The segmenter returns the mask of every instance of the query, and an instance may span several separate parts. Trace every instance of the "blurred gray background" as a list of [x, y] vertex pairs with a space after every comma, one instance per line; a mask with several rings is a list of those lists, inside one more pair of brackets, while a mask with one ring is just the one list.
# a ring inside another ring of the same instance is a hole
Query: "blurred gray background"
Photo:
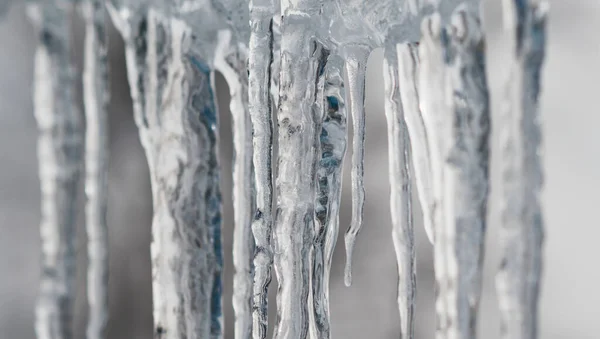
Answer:
[[[598, 110], [600, 67], [600, 0], [550, 0], [549, 45], [543, 77], [543, 95], [542, 102], [546, 180], [543, 202], [547, 230], [541, 312], [541, 339], [576, 338], [599, 339], [600, 271], [597, 266], [600, 255], [600, 223], [595, 216], [600, 186], [600, 115]], [[33, 314], [39, 271], [39, 196], [36, 153], [36, 126], [32, 112], [31, 94], [33, 73], [34, 34], [21, 5], [14, 6], [0, 27], [0, 339], [34, 338]], [[111, 317], [107, 334], [110, 339], [150, 338], [152, 332], [149, 245], [150, 240], [151, 200], [147, 167], [133, 122], [121, 38], [112, 30], [110, 53], [111, 72], [109, 209], [110, 241], [110, 297]], [[343, 283], [343, 241], [338, 242], [331, 282], [331, 302], [333, 334], [336, 338], [398, 338], [396, 299], [396, 265], [390, 234], [387, 140], [383, 109], [382, 52], [377, 50], [370, 59], [367, 84], [366, 189], [365, 225], [357, 241], [354, 285], [347, 289]], [[217, 80], [221, 119], [221, 153], [226, 263], [225, 294], [226, 338], [232, 338], [233, 311], [230, 301], [232, 286], [231, 237], [232, 232], [231, 179], [230, 175], [232, 148], [227, 86], [220, 74]], [[499, 261], [496, 237], [499, 217], [498, 200], [498, 156], [494, 153], [483, 293], [479, 323], [481, 338], [498, 338], [499, 324], [493, 277]], [[416, 225], [418, 245], [418, 289], [416, 327], [417, 338], [431, 338], [435, 327], [434, 310], [432, 248], [424, 236], [418, 205], [415, 200]], [[500, 1], [489, 0], [485, 2], [484, 18], [488, 36], [488, 68], [494, 116], [502, 102], [503, 84], [507, 74], [507, 40], [501, 29]], [[78, 277], [79, 287], [76, 303], [76, 338], [84, 338], [86, 315], [85, 286], [85, 239], [82, 207], [79, 212]], [[340, 236], [350, 222], [350, 185], [345, 178]], [[82, 32], [81, 20], [76, 19], [74, 59], [80, 72]], [[493, 148], [498, 150], [498, 137], [493, 134]], [[349, 151], [344, 174], [349, 174]]]

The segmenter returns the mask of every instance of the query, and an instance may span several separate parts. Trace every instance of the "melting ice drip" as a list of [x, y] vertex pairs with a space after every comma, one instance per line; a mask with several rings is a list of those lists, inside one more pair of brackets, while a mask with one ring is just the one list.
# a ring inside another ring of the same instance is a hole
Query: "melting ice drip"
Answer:
[[[272, 267], [278, 278], [276, 339], [331, 338], [328, 285], [333, 252], [338, 233], [342, 170], [347, 140], [347, 108], [353, 123], [352, 168], [352, 222], [346, 233], [346, 285], [351, 284], [352, 249], [362, 225], [364, 199], [363, 170], [365, 120], [364, 87], [367, 57], [374, 48], [384, 47], [385, 108], [388, 125], [392, 234], [398, 265], [398, 303], [402, 338], [412, 338], [416, 280], [410, 182], [414, 175], [427, 233], [434, 246], [436, 286], [437, 338], [474, 338], [480, 287], [487, 202], [490, 118], [489, 97], [485, 74], [485, 38], [479, 21], [479, 1], [427, 0], [281, 0], [146, 0], [46, 0], [32, 3], [30, 13], [40, 36], [36, 57], [35, 115], [38, 122], [42, 213], [43, 272], [35, 326], [39, 338], [72, 339], [70, 303], [73, 299], [75, 194], [81, 168], [84, 163], [87, 201], [89, 338], [103, 338], [107, 317], [107, 254], [106, 187], [107, 152], [106, 105], [108, 99], [105, 18], [107, 12], [125, 40], [127, 67], [135, 118], [150, 169], [154, 211], [151, 248], [155, 339], [223, 338], [222, 297], [221, 194], [219, 184], [218, 143], [214, 72], [221, 71], [230, 86], [235, 148], [234, 183], [234, 282], [235, 338], [265, 338], [267, 334], [267, 295]], [[497, 280], [504, 338], [536, 338], [537, 304], [541, 266], [542, 222], [539, 199], [542, 175], [538, 150], [541, 142], [538, 111], [540, 72], [544, 57], [546, 6], [535, 0], [505, 0], [508, 31], [513, 39], [512, 72], [507, 84], [509, 104], [497, 125], [503, 136], [503, 187], [505, 207], [502, 222], [502, 243], [505, 249]], [[82, 7], [86, 25], [84, 93], [86, 126], [85, 134], [74, 108], [72, 91], [74, 79], [69, 63], [69, 8], [75, 3]], [[278, 154], [273, 154], [274, 114], [278, 122]]]

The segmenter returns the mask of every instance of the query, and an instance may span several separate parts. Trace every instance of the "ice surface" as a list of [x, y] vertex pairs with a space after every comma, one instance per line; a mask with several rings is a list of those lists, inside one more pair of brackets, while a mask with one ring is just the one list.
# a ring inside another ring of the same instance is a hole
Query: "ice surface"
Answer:
[[441, 169], [434, 179], [434, 188], [436, 192], [434, 261], [437, 291], [436, 301], [437, 321], [436, 338], [474, 338], [477, 310], [480, 291], [488, 184], [489, 101], [485, 73], [483, 36], [478, 19], [467, 11], [458, 11], [452, 17], [449, 29], [443, 28], [441, 17], [437, 15], [423, 22], [423, 37], [420, 47], [421, 67], [419, 77], [420, 98], [423, 111], [431, 138], [432, 165]]
[[105, 9], [103, 1], [95, 0], [87, 0], [82, 2], [82, 12], [85, 20], [86, 34], [84, 46], [84, 63], [83, 86], [86, 124], [85, 147], [85, 165], [86, 169], [85, 190], [87, 196], [86, 211], [86, 221], [88, 256], [88, 272], [87, 276], [89, 309], [87, 335], [88, 339], [104, 339], [104, 331], [108, 318], [108, 230], [106, 217], [107, 209], [108, 133], [107, 103], [108, 105], [107, 34], [105, 28]]
[[511, 48], [512, 55], [510, 76], [506, 85], [506, 105], [498, 122], [502, 143], [502, 182], [501, 186], [503, 207], [500, 240], [503, 250], [503, 257], [497, 277], [497, 287], [501, 316], [502, 338], [529, 339], [537, 338], [538, 304], [542, 264], [543, 222], [540, 198], [543, 181], [542, 162], [540, 158], [542, 138], [540, 124], [539, 102], [541, 70], [545, 56], [547, 3], [540, 2], [506, 1], [505, 14], [508, 23], [507, 28], [512, 43]]
[[400, 317], [400, 338], [407, 339], [413, 339], [413, 323], [416, 292], [416, 262], [411, 200], [410, 165], [410, 144], [408, 132], [405, 122], [403, 106], [399, 85], [411, 86], [415, 82], [405, 82], [400, 84], [399, 60], [395, 46], [386, 46], [384, 53], [384, 63], [383, 67], [385, 94], [385, 110], [388, 128], [389, 177], [391, 190], [390, 195], [390, 205], [392, 221], [392, 237], [396, 254], [398, 270], [398, 282], [397, 299]]
[[83, 139], [83, 130], [79, 114], [75, 108], [73, 89], [75, 81], [70, 61], [70, 34], [69, 6], [57, 6], [59, 2], [45, 1], [29, 5], [29, 13], [38, 37], [38, 43], [35, 58], [34, 99], [34, 112], [39, 131], [38, 144], [39, 173], [41, 188], [41, 209], [42, 219], [40, 228], [42, 253], [41, 263], [42, 269], [39, 295], [35, 313], [35, 329], [39, 339], [73, 339], [72, 326], [72, 302], [74, 298], [75, 266], [75, 223], [77, 191], [82, 163]]

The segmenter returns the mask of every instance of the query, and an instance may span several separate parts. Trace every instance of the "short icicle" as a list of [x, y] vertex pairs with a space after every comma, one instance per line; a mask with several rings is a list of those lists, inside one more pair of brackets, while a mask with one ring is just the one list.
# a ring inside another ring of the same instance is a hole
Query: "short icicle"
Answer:
[[234, 218], [235, 222], [233, 240], [233, 262], [235, 270], [233, 285], [233, 306], [235, 315], [234, 334], [236, 339], [249, 339], [252, 335], [252, 307], [253, 285], [253, 260], [255, 249], [251, 223], [256, 206], [255, 201], [252, 141], [252, 129], [248, 107], [248, 75], [246, 65], [246, 53], [232, 38], [230, 31], [224, 31], [219, 36], [218, 41], [217, 54], [215, 58], [215, 68], [222, 73], [228, 83], [231, 97], [230, 108], [233, 124], [234, 159], [233, 170], [233, 196]]
[[86, 124], [85, 147], [85, 166], [86, 170], [85, 185], [85, 191], [87, 196], [86, 211], [86, 222], [88, 257], [87, 291], [89, 308], [87, 334], [87, 339], [100, 339], [105, 338], [105, 329], [108, 318], [108, 229], [106, 217], [107, 209], [108, 136], [108, 118], [107, 114], [108, 94], [107, 35], [105, 27], [105, 9], [103, 1], [95, 0], [84, 0], [82, 4], [82, 10], [85, 21], [86, 33], [84, 49], [83, 97], [84, 101]]
[[539, 1], [524, 1], [506, 0], [505, 5], [509, 33], [512, 38], [512, 66], [510, 76], [506, 86], [507, 104], [498, 122], [500, 130], [502, 147], [502, 182], [501, 186], [503, 207], [500, 234], [500, 241], [502, 248], [502, 260], [496, 280], [501, 316], [502, 339], [536, 339], [538, 335], [538, 304], [542, 266], [543, 220], [540, 198], [543, 182], [542, 161], [540, 157], [542, 142], [539, 107], [542, 68], [545, 56], [547, 3]]
[[398, 44], [397, 48], [399, 75], [399, 82], [401, 102], [404, 113], [404, 119], [410, 137], [411, 151], [411, 157], [414, 169], [414, 173], [418, 196], [423, 214], [424, 227], [429, 240], [432, 244], [435, 238], [433, 218], [435, 207], [435, 203], [432, 183], [434, 170], [431, 165], [429, 145], [429, 140], [419, 103], [417, 76], [419, 64], [417, 44]]
[[420, 97], [425, 117], [429, 117], [433, 122], [430, 135], [433, 139], [432, 159], [437, 159], [442, 170], [441, 176], [435, 184], [437, 204], [434, 221], [435, 227], [434, 261], [437, 291], [436, 296], [437, 327], [436, 338], [476, 338], [476, 318], [480, 294], [488, 185], [489, 100], [485, 72], [483, 35], [478, 18], [466, 11], [458, 10], [452, 17], [452, 25], [447, 29], [442, 28], [439, 15], [426, 19], [423, 25], [423, 39], [420, 46], [421, 65], [420, 74]]
[[346, 286], [351, 286], [352, 282], [352, 266], [353, 252], [357, 235], [362, 227], [363, 221], [365, 192], [364, 187], [364, 158], [365, 136], [365, 111], [364, 107], [365, 91], [365, 81], [367, 62], [371, 49], [366, 46], [358, 45], [360, 46], [349, 46], [345, 48], [345, 68], [348, 81], [348, 86], [346, 86], [347, 94], [353, 125], [352, 172], [351, 170], [352, 186], [352, 218], [350, 227], [347, 230], [345, 235], [346, 257], [344, 280]]
[[317, 99], [321, 103], [322, 117], [320, 137], [320, 158], [317, 170], [317, 185], [315, 209], [316, 219], [315, 237], [313, 255], [312, 278], [313, 325], [311, 337], [317, 339], [327, 339], [331, 337], [329, 302], [329, 281], [334, 248], [337, 241], [339, 226], [339, 208], [341, 199], [343, 162], [346, 151], [347, 135], [347, 120], [344, 100], [343, 59], [337, 55], [329, 56], [324, 72], [323, 86], [318, 90], [321, 92]]
[[84, 147], [82, 122], [74, 101], [74, 72], [70, 62], [70, 4], [57, 1], [41, 1], [29, 5], [28, 12], [37, 32], [38, 44], [35, 56], [34, 95], [34, 112], [38, 127], [38, 146], [39, 176], [41, 188], [41, 275], [40, 288], [35, 313], [35, 328], [38, 339], [72, 339], [73, 304], [75, 289], [75, 252], [76, 208], [78, 185], [82, 167], [82, 152]]
[[273, 38], [272, 25], [274, 13], [273, 4], [269, 1], [251, 0], [250, 5], [250, 34], [248, 64], [249, 98], [249, 110], [252, 126], [253, 159], [256, 197], [256, 209], [253, 216], [252, 227], [255, 243], [255, 251], [253, 256], [254, 274], [252, 301], [252, 339], [263, 339], [267, 337], [268, 321], [268, 307], [267, 294], [269, 285], [271, 281], [271, 271], [273, 262], [272, 237], [273, 213], [272, 208], [273, 198], [272, 167], [272, 153], [273, 131], [271, 98], [270, 94], [271, 66], [273, 55]]
[[[416, 292], [416, 260], [411, 203], [410, 162], [410, 144], [400, 92], [400, 83], [396, 45], [386, 47], [384, 54], [383, 74], [385, 90], [385, 110], [387, 121], [388, 137], [390, 196], [390, 202], [392, 222], [392, 238], [396, 254], [398, 273], [398, 284], [397, 297], [400, 319], [400, 339], [412, 339], [414, 330], [414, 311]], [[410, 83], [405, 82], [401, 85], [415, 86], [414, 82]]]
[[277, 212], [274, 230], [274, 266], [278, 281], [277, 306], [278, 319], [274, 335], [274, 339], [305, 339], [309, 332], [309, 306], [311, 254], [313, 248], [314, 236], [316, 185], [316, 171], [319, 158], [319, 123], [322, 112], [318, 110], [319, 105], [315, 104], [318, 81], [325, 63], [326, 54], [324, 48], [314, 40], [315, 31], [320, 19], [320, 2], [316, 0], [306, 0], [289, 4], [282, 19], [280, 89], [278, 117], [279, 137], [278, 167], [276, 184], [277, 188]]

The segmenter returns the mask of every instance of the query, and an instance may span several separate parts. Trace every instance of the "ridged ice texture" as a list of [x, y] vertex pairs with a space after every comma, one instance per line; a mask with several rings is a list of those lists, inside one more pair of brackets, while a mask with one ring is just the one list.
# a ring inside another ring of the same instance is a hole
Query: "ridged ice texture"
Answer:
[[309, 318], [310, 259], [314, 238], [316, 178], [320, 131], [317, 127], [321, 114], [315, 102], [317, 94], [317, 85], [325, 63], [326, 54], [324, 49], [314, 40], [314, 28], [319, 19], [320, 2], [316, 0], [307, 0], [288, 5], [286, 10], [288, 14], [282, 17], [281, 38], [280, 99], [278, 112], [279, 142], [277, 180], [277, 211], [274, 232], [274, 266], [279, 284], [277, 296], [277, 312], [278, 316], [274, 338], [279, 339], [306, 338], [308, 334]]
[[35, 58], [34, 93], [34, 112], [39, 131], [38, 145], [39, 174], [41, 189], [41, 274], [40, 289], [35, 312], [35, 330], [39, 339], [72, 339], [72, 303], [74, 298], [75, 268], [75, 242], [77, 189], [82, 166], [83, 130], [79, 113], [75, 108], [73, 91], [74, 81], [74, 73], [70, 63], [70, 25], [69, 14], [70, 2], [45, 1], [29, 5], [29, 13], [36, 30], [38, 42]]
[[432, 219], [435, 206], [432, 183], [433, 179], [429, 147], [429, 143], [427, 133], [419, 104], [419, 97], [417, 80], [418, 66], [419, 68], [418, 48], [416, 44], [398, 44], [397, 48], [399, 79], [399, 88], [404, 118], [410, 138], [411, 144], [411, 156], [418, 196], [423, 214], [424, 227], [430, 242], [434, 243], [434, 224]]
[[253, 136], [252, 140], [254, 152], [253, 161], [255, 169], [256, 195], [256, 210], [253, 217], [252, 230], [256, 245], [255, 252], [253, 256], [254, 272], [252, 310], [252, 338], [267, 338], [267, 293], [270, 282], [273, 259], [272, 244], [272, 226], [273, 222], [272, 201], [273, 194], [272, 171], [272, 154], [273, 130], [271, 96], [271, 65], [273, 57], [273, 32], [272, 32], [274, 9], [270, 1], [250, 1], [250, 24], [251, 30], [249, 46], [248, 72], [249, 76], [249, 110], [252, 123]]
[[488, 183], [489, 102], [485, 72], [483, 35], [479, 21], [468, 12], [460, 10], [453, 15], [451, 26], [445, 29], [441, 26], [441, 18], [437, 14], [423, 22], [423, 37], [420, 47], [421, 66], [420, 73], [420, 97], [425, 116], [431, 118], [428, 131], [432, 130], [432, 157], [437, 160], [432, 166], [440, 166], [441, 172], [435, 183], [437, 207], [435, 214], [435, 229], [434, 261], [436, 281], [436, 301], [437, 323], [436, 338], [475, 338], [476, 316], [480, 293]]
[[399, 85], [414, 86], [414, 82], [408, 83], [400, 83], [397, 51], [394, 45], [386, 47], [384, 53], [383, 75], [385, 91], [385, 111], [387, 120], [388, 140], [390, 195], [390, 203], [392, 223], [392, 237], [396, 254], [398, 270], [398, 282], [397, 299], [400, 317], [400, 339], [412, 339], [414, 331], [414, 312], [416, 292], [416, 260], [412, 214], [411, 208], [410, 157], [410, 144], [408, 132], [405, 121]]
[[512, 56], [510, 77], [506, 85], [506, 105], [498, 122], [502, 143], [502, 182], [501, 186], [503, 207], [500, 240], [502, 248], [502, 260], [497, 277], [497, 287], [501, 316], [501, 327], [502, 337], [508, 339], [533, 339], [538, 337], [538, 303], [542, 267], [543, 219], [540, 203], [540, 196], [543, 183], [542, 161], [540, 157], [542, 140], [540, 122], [539, 103], [542, 68], [545, 56], [547, 3], [536, 1], [512, 1], [505, 1], [509, 33], [512, 38]]
[[365, 121], [364, 98], [365, 100], [365, 81], [367, 61], [370, 54], [370, 49], [360, 45], [358, 46], [352, 46], [345, 49], [345, 69], [348, 82], [346, 87], [350, 113], [352, 118], [353, 128], [352, 163], [351, 177], [352, 179], [352, 217], [351, 224], [345, 233], [346, 261], [344, 280], [346, 286], [350, 286], [352, 282], [352, 268], [353, 250], [356, 242], [356, 238], [362, 227], [363, 219], [365, 195], [364, 184], [364, 164], [365, 132], [366, 128]]
[[87, 339], [102, 339], [108, 318], [108, 230], [106, 217], [107, 209], [108, 136], [108, 124], [107, 109], [108, 99], [107, 38], [105, 27], [105, 10], [104, 1], [94, 0], [86, 0], [81, 3], [85, 24], [83, 91], [86, 123], [85, 148], [85, 165], [86, 169], [85, 190], [87, 198], [86, 209], [86, 222], [88, 257], [87, 289], [89, 305]]
[[253, 259], [255, 251], [255, 243], [252, 231], [252, 223], [254, 212], [256, 208], [253, 163], [253, 145], [252, 128], [248, 105], [248, 79], [246, 50], [233, 43], [233, 38], [230, 31], [224, 31], [220, 34], [215, 61], [215, 68], [222, 73], [228, 83], [231, 97], [230, 106], [233, 124], [234, 161], [233, 170], [233, 198], [235, 226], [233, 240], [233, 262], [235, 270], [233, 286], [233, 306], [235, 314], [235, 336], [240, 339], [251, 337], [252, 327], [252, 305], [254, 270]]
[[162, 16], [153, 10], [137, 13], [138, 18], [122, 16], [113, 8], [112, 15], [126, 41], [128, 72], [140, 134], [151, 172], [154, 205], [152, 255], [155, 338], [222, 338], [221, 282], [222, 254], [220, 229], [221, 219], [221, 198], [219, 188], [219, 167], [217, 157], [217, 120], [213, 82], [213, 72], [192, 50], [193, 39], [189, 26], [179, 20]]
[[329, 281], [334, 249], [336, 244], [339, 228], [339, 211], [342, 187], [342, 170], [347, 141], [347, 121], [344, 98], [343, 61], [339, 56], [330, 56], [324, 69], [324, 76], [316, 102], [321, 108], [320, 154], [317, 170], [317, 189], [315, 207], [316, 216], [312, 271], [312, 297], [311, 338], [327, 339], [331, 337], [331, 331], [329, 301]]

